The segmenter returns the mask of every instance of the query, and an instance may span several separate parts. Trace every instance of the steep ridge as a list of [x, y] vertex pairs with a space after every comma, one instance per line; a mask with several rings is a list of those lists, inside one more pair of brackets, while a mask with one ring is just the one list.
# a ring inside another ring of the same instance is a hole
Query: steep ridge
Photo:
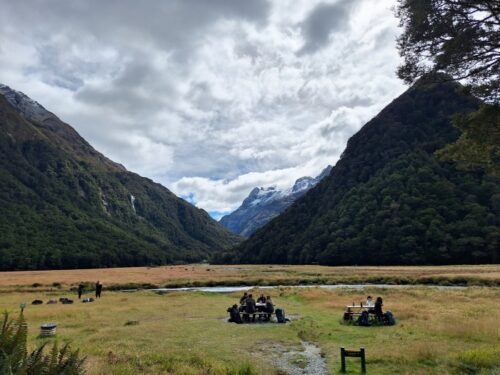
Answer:
[[440, 162], [434, 155], [435, 151], [457, 139], [458, 130], [451, 125], [451, 118], [455, 113], [475, 110], [480, 105], [476, 99], [466, 94], [460, 85], [449, 83], [434, 83], [436, 76], [421, 80], [389, 105], [349, 140], [345, 151], [329, 176], [292, 205], [288, 210], [259, 230], [249, 239], [231, 251], [218, 255], [215, 261], [250, 263], [318, 263], [331, 265], [382, 264], [435, 264], [494, 263], [500, 259], [500, 180], [479, 171], [470, 173], [458, 171], [453, 164]]
[[307, 176], [298, 179], [291, 188], [284, 190], [279, 190], [274, 187], [257, 187], [252, 190], [249, 195], [243, 202], [241, 206], [232, 213], [221, 218], [220, 223], [233, 232], [246, 237], [250, 236], [258, 229], [287, 209], [292, 203], [304, 194], [330, 173], [332, 167], [328, 166], [315, 178]]
[[129, 171], [96, 151], [72, 128], [40, 105], [21, 93], [2, 85], [0, 89], [0, 270], [75, 268], [150, 265], [177, 262], [191, 262], [207, 259], [215, 251], [235, 244], [240, 239], [215, 221], [204, 211], [177, 197], [163, 186]]

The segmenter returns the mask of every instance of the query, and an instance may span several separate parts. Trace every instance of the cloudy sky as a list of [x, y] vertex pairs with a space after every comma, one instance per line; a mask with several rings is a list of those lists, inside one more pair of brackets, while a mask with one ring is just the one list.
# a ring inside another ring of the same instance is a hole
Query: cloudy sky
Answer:
[[217, 217], [236, 208], [254, 186], [288, 187], [298, 177], [318, 174], [327, 164], [335, 164], [352, 134], [406, 88], [394, 75], [399, 60], [394, 41], [399, 32], [392, 8], [395, 0], [171, 0], [165, 1], [105, 0], [0, 0], [0, 82], [24, 92], [70, 124], [99, 151], [133, 171], [153, 179]]

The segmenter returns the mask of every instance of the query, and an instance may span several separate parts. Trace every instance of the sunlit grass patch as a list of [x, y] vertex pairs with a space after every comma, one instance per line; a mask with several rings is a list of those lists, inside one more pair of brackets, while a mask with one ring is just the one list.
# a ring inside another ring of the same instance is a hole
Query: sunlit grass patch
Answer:
[[500, 374], [500, 345], [497, 345], [493, 347], [484, 347], [468, 350], [461, 353], [457, 356], [457, 362], [456, 366], [458, 370], [465, 374]]

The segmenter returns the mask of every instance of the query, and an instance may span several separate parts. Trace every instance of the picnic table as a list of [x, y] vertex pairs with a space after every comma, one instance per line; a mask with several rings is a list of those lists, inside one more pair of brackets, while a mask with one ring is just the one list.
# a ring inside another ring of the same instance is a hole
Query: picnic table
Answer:
[[366, 305], [348, 305], [347, 304], [346, 309], [354, 310], [355, 309], [361, 311], [368, 311], [374, 309], [375, 307], [374, 305], [370, 306]]
[[243, 317], [245, 318], [245, 317], [249, 320], [250, 316], [255, 316], [260, 320], [267, 317], [268, 315], [272, 315], [273, 314], [267, 312], [266, 309], [266, 303], [256, 303], [256, 311], [253, 313], [247, 313], [245, 307], [246, 307], [245, 303], [240, 305], [240, 310]]
[[344, 320], [353, 320], [354, 315], [355, 316], [360, 316], [364, 310], [365, 311], [370, 312], [374, 310], [374, 306], [362, 305], [348, 305], [346, 306], [346, 310], [344, 313]]

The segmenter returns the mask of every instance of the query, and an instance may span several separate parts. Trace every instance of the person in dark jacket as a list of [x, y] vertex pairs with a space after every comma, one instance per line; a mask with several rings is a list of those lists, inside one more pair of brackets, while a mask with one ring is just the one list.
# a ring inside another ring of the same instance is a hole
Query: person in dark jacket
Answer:
[[83, 293], [84, 289], [84, 287], [83, 283], [80, 283], [78, 287], [78, 297], [80, 300]]
[[101, 283], [99, 282], [101, 281], [97, 281], [96, 285], [95, 286], [95, 294], [96, 298], [100, 298], [101, 297], [102, 287], [103, 287]]
[[257, 304], [256, 308], [258, 312], [264, 312], [266, 308], [265, 303], [266, 305], [266, 297], [263, 295], [265, 294], [261, 294], [259, 298], [257, 300]]
[[245, 308], [246, 300], [248, 297], [247, 291], [246, 293], [245, 291], [243, 295], [240, 299], [240, 304], [239, 311], [241, 312], [245, 311]]
[[248, 297], [248, 293], [246, 292], [245, 291], [243, 295], [240, 299], [240, 305], [244, 305], [246, 301], [246, 300]]
[[252, 321], [255, 321], [256, 303], [254, 299], [253, 298], [252, 294], [249, 294], [247, 300], [246, 298], [245, 306], [245, 310], [248, 315], [248, 320], [250, 317], [251, 314], [252, 316]]
[[266, 310], [265, 310], [267, 314], [266, 316], [266, 320], [269, 321], [271, 318], [271, 316], [274, 311], [274, 305], [270, 296], [267, 296], [266, 301]]
[[240, 314], [240, 312], [237, 305], [235, 304], [227, 310], [230, 314], [230, 317], [229, 322], [233, 322], [237, 324], [242, 324], [242, 320]]
[[375, 304], [374, 311], [374, 313], [379, 321], [383, 319], [383, 312], [382, 308], [383, 304], [383, 301], [381, 297], [377, 297]]

